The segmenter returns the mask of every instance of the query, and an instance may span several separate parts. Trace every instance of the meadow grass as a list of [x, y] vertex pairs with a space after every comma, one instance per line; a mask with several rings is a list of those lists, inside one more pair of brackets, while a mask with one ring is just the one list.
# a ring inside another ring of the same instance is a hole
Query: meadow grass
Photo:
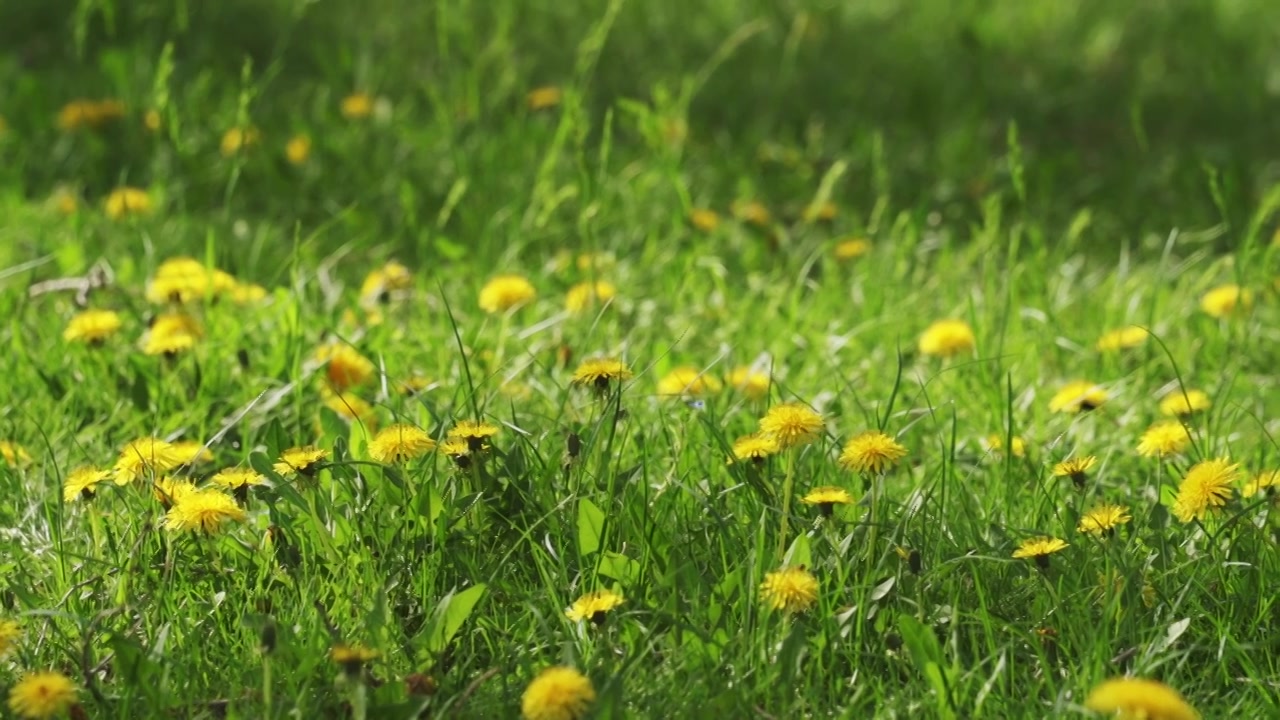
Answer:
[[[29, 670], [57, 670], [72, 680], [88, 717], [518, 717], [528, 683], [548, 666], [574, 666], [592, 680], [592, 717], [1086, 718], [1089, 689], [1121, 674], [1163, 680], [1208, 718], [1277, 716], [1276, 488], [1246, 495], [1246, 482], [1280, 470], [1275, 172], [1263, 149], [1275, 116], [1274, 6], [1227, 0], [1124, 8], [1108, 2], [791, 4], [774, 2], [444, 3], [377, 3], [19, 3], [0, 8], [0, 35], [14, 51], [0, 62], [0, 275], [7, 390], [0, 404], [0, 528], [0, 685], [7, 694]], [[195, 441], [209, 456], [64, 495], [66, 479], [84, 465], [107, 472], [143, 459], [126, 444], [145, 437]], [[189, 529], [176, 476], [212, 489], [216, 471], [238, 467], [261, 475], [221, 526]], [[809, 442], [733, 462], [734, 445], [786, 402], [821, 415]], [[1164, 458], [1138, 452], [1164, 401], [1201, 389], [1211, 405], [1185, 417], [1186, 441]], [[1224, 505], [1184, 519], [1192, 467], [1229, 458]], [[380, 456], [377, 432], [396, 422], [423, 428], [436, 449], [401, 463]], [[781, 610], [760, 590], [774, 571], [804, 566], [818, 587]], [[72, 317], [86, 308], [114, 310], [123, 325], [96, 344], [63, 339]], [[859, 469], [848, 441], [876, 430], [906, 449], [879, 468]], [[120, 116], [60, 129], [59, 109], [77, 98], [121, 100]], [[1081, 519], [1102, 502], [1123, 505], [1132, 518], [1109, 535], [1080, 532]], [[485, 284], [507, 274], [527, 279], [535, 296], [483, 308]], [[1105, 394], [1082, 412], [1055, 412], [1054, 394], [1079, 379]], [[630, 371], [620, 382], [574, 382], [584, 360], [618, 358]], [[626, 598], [597, 621], [564, 612], [593, 590]], [[496, 434], [464, 452], [448, 436], [462, 420], [489, 422]], [[285, 450], [312, 444], [328, 455], [307, 473], [278, 464]], [[826, 513], [800, 499], [823, 485], [844, 489], [853, 501]], [[128, 185], [145, 192], [147, 211], [111, 213], [111, 193]], [[1038, 536], [1068, 543], [1042, 561], [1013, 554]], [[1099, 350], [1104, 332], [1140, 325], [1132, 348]], [[931, 347], [927, 328], [949, 318], [963, 325], [949, 346]], [[1054, 475], [1060, 461], [1095, 457], [1081, 478]], [[543, 85], [559, 91], [546, 108], [527, 95]], [[581, 292], [601, 281], [617, 290], [606, 299]], [[1234, 304], [1213, 292], [1239, 286]]]

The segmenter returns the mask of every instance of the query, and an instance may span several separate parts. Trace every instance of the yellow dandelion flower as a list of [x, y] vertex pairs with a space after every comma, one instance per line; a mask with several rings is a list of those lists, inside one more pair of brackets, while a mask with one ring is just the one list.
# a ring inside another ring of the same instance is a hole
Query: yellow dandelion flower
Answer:
[[746, 201], [744, 202], [735, 202], [732, 206], [733, 215], [740, 220], [759, 227], [768, 227], [772, 220], [771, 213], [765, 205], [757, 201]]
[[87, 466], [82, 466], [72, 471], [65, 477], [63, 485], [63, 495], [64, 501], [69, 503], [81, 499], [89, 500], [93, 498], [97, 490], [97, 485], [107, 480], [113, 474], [109, 471]]
[[439, 453], [450, 458], [458, 468], [464, 469], [470, 466], [471, 460], [471, 449], [470, 444], [465, 438], [450, 438], [439, 444], [438, 449]]
[[576, 314], [597, 306], [606, 304], [616, 296], [616, 287], [612, 284], [603, 280], [592, 282], [584, 282], [576, 284], [567, 290], [565, 302], [567, 311]]
[[1210, 290], [1201, 299], [1201, 309], [1207, 314], [1215, 318], [1225, 318], [1234, 314], [1246, 312], [1251, 308], [1253, 300], [1253, 293], [1235, 284], [1226, 284]]
[[397, 383], [396, 389], [402, 395], [409, 396], [413, 396], [430, 389], [435, 385], [430, 379], [424, 376], [415, 374], [404, 380]]
[[1087, 473], [1096, 463], [1096, 457], [1091, 455], [1075, 458], [1069, 458], [1054, 465], [1052, 469], [1052, 475], [1056, 477], [1069, 477], [1077, 487], [1082, 487], [1087, 479]]
[[1264, 471], [1256, 475], [1245, 484], [1241, 492], [1242, 496], [1248, 498], [1254, 497], [1260, 493], [1275, 493], [1280, 487], [1280, 470], [1274, 470], [1270, 471]]
[[175, 500], [165, 517], [164, 524], [171, 531], [200, 531], [206, 534], [214, 534], [222, 530], [228, 523], [245, 521], [247, 514], [236, 502], [234, 498], [218, 490], [208, 489], [190, 492]]
[[285, 155], [288, 162], [293, 165], [298, 166], [305, 164], [308, 160], [310, 156], [312, 148], [312, 141], [309, 136], [300, 134], [294, 136], [287, 141], [285, 148]]
[[182, 458], [173, 448], [173, 444], [158, 438], [150, 437], [135, 440], [126, 445], [121, 451], [113, 469], [113, 480], [118, 485], [124, 485], [152, 474], [159, 475], [175, 468], [181, 464]]
[[266, 298], [268, 294], [267, 289], [260, 285], [253, 283], [237, 283], [229, 294], [231, 301], [238, 305], [248, 305], [260, 302]]
[[524, 720], [580, 720], [586, 716], [596, 699], [596, 694], [590, 680], [575, 669], [568, 667], [550, 667], [542, 671], [528, 685], [521, 698], [521, 712]]
[[359, 120], [367, 118], [372, 115], [374, 108], [374, 99], [370, 94], [363, 92], [355, 92], [343, 98], [340, 104], [340, 109], [342, 116], [350, 120]]
[[1033, 559], [1040, 568], [1047, 568], [1049, 564], [1049, 556], [1062, 550], [1070, 545], [1060, 539], [1049, 537], [1039, 537], [1023, 541], [1015, 551], [1012, 556], [1017, 559]]
[[1137, 347], [1145, 343], [1151, 333], [1145, 328], [1134, 324], [1126, 327], [1107, 331], [1096, 342], [1095, 349], [1101, 352], [1112, 352]]
[[844, 447], [838, 461], [843, 468], [863, 473], [878, 474], [885, 472], [897, 464], [900, 459], [906, 456], [908, 450], [885, 433], [878, 431], [866, 431], [851, 438]]
[[1064, 386], [1050, 399], [1049, 406], [1050, 411], [1072, 414], [1095, 409], [1105, 403], [1108, 398], [1106, 391], [1098, 384], [1085, 380], [1071, 382]]
[[717, 378], [691, 366], [682, 366], [671, 371], [660, 379], [657, 386], [658, 395], [665, 396], [687, 396], [698, 397], [718, 393], [722, 387], [720, 382]]
[[8, 707], [16, 716], [29, 720], [42, 720], [64, 716], [72, 706], [76, 704], [78, 688], [67, 676], [55, 671], [38, 671], [26, 674], [10, 689], [8, 700]]
[[398, 464], [420, 457], [434, 448], [436, 443], [421, 428], [406, 424], [394, 424], [380, 431], [370, 442], [368, 446], [370, 457], [377, 462], [387, 464]]
[[806, 405], [792, 402], [771, 407], [759, 421], [759, 427], [762, 434], [772, 438], [777, 442], [780, 450], [785, 450], [812, 443], [818, 439], [824, 429], [823, 417]]
[[484, 311], [493, 314], [500, 313], [515, 309], [527, 304], [535, 299], [537, 292], [533, 285], [523, 276], [509, 274], [494, 277], [482, 288], [479, 297], [479, 306]]
[[74, 214], [80, 210], [80, 200], [76, 191], [66, 187], [59, 187], [52, 194], [49, 200], [49, 205], [62, 215], [69, 216]]
[[394, 261], [390, 261], [383, 266], [372, 271], [368, 274], [362, 284], [360, 291], [360, 305], [366, 309], [375, 308], [378, 304], [390, 301], [395, 293], [401, 293], [412, 288], [413, 284], [413, 277], [411, 271], [401, 263]]
[[1165, 397], [1160, 403], [1159, 407], [1162, 414], [1169, 416], [1186, 416], [1210, 408], [1212, 403], [1208, 395], [1203, 391], [1193, 389], [1189, 390], [1177, 389]]
[[[990, 434], [985, 439], [986, 444], [990, 452], [998, 454], [1004, 452], [1006, 435], [998, 434]], [[1026, 456], [1026, 442], [1021, 436], [1013, 436], [1010, 440], [1010, 446], [1013, 457], [1022, 458]]]
[[257, 145], [260, 139], [260, 133], [258, 129], [251, 127], [246, 128], [232, 128], [227, 130], [222, 137], [220, 145], [220, 152], [225, 157], [230, 157], [251, 147]]
[[732, 456], [727, 460], [727, 464], [732, 464], [737, 461], [750, 460], [756, 463], [761, 463], [771, 456], [779, 452], [780, 448], [776, 439], [770, 436], [759, 434], [753, 434], [737, 438], [732, 446]]
[[935, 321], [921, 335], [918, 342], [918, 349], [922, 354], [940, 357], [948, 357], [971, 352], [975, 349], [976, 341], [972, 328], [964, 321], [953, 319]]
[[96, 101], [83, 99], [70, 102], [63, 106], [58, 115], [57, 122], [58, 128], [65, 132], [70, 132], [82, 129], [97, 129], [112, 121], [123, 117], [126, 109], [123, 103], [117, 100], [108, 100]]
[[179, 465], [192, 465], [198, 463], [211, 462], [214, 458], [211, 451], [203, 442], [191, 440], [172, 442], [172, 450], [180, 459]]
[[0, 457], [7, 464], [13, 467], [22, 467], [31, 463], [32, 459], [29, 453], [20, 445], [12, 441], [4, 440], [0, 440]]
[[1191, 439], [1189, 432], [1180, 420], [1159, 421], [1149, 427], [1141, 436], [1137, 449], [1138, 453], [1145, 457], [1165, 457], [1183, 452], [1190, 443]]
[[314, 475], [320, 464], [329, 457], [329, 451], [308, 445], [286, 449], [281, 454], [278, 461], [272, 465], [274, 470], [278, 475], [286, 478], [296, 473], [308, 476]]
[[336, 341], [317, 348], [313, 355], [314, 361], [325, 364], [326, 376], [329, 386], [336, 390], [341, 391], [362, 384], [374, 374], [376, 367], [373, 362], [364, 356], [348, 343]]
[[541, 86], [529, 91], [526, 96], [526, 105], [532, 111], [539, 111], [553, 108], [557, 106], [562, 102], [563, 96], [563, 91], [560, 87], [554, 86]]
[[194, 483], [186, 478], [165, 476], [156, 479], [152, 485], [152, 495], [166, 510], [181, 499], [198, 490]]
[[0, 620], [0, 659], [2, 659], [10, 653], [17, 645], [22, 635], [21, 627], [16, 621], [10, 620]]
[[816, 221], [828, 222], [834, 220], [838, 213], [838, 208], [834, 202], [828, 201], [817, 203], [812, 203], [805, 207], [802, 216], [803, 220], [808, 223], [818, 222]]
[[334, 392], [327, 389], [321, 391], [322, 404], [347, 422], [358, 422], [370, 429], [375, 428], [378, 423], [376, 411], [373, 405], [351, 392]]
[[149, 355], [163, 355], [171, 357], [194, 347], [197, 341], [203, 334], [203, 330], [193, 317], [179, 313], [167, 313], [156, 317], [145, 334], [142, 343], [143, 353]]
[[1197, 463], [1190, 468], [1180, 483], [1173, 508], [1174, 515], [1185, 524], [1195, 519], [1202, 520], [1208, 514], [1225, 505], [1232, 495], [1232, 485], [1240, 478], [1239, 465], [1231, 463], [1228, 458], [1217, 458]]
[[1104, 503], [1089, 510], [1082, 516], [1078, 526], [1078, 532], [1100, 536], [1113, 534], [1116, 528], [1131, 521], [1128, 507], [1120, 505]]
[[143, 120], [143, 125], [149, 132], [156, 133], [161, 129], [162, 119], [160, 113], [155, 109], [149, 109], [144, 113]]
[[625, 601], [623, 596], [610, 590], [602, 590], [588, 593], [578, 598], [565, 612], [567, 618], [575, 622], [589, 620], [597, 624], [603, 624], [606, 614], [618, 607]]
[[1200, 720], [1200, 714], [1183, 699], [1176, 690], [1158, 681], [1140, 678], [1123, 677], [1104, 681], [1091, 691], [1084, 704], [1089, 710], [1125, 720]]
[[819, 582], [804, 566], [795, 566], [768, 573], [760, 587], [761, 599], [772, 608], [789, 613], [806, 612], [818, 601]]
[[64, 340], [75, 342], [84, 342], [91, 345], [99, 345], [119, 331], [122, 326], [122, 320], [116, 312], [108, 310], [85, 310], [72, 317], [63, 333]]
[[359, 673], [362, 667], [380, 656], [378, 651], [358, 643], [339, 643], [332, 646], [329, 655], [331, 661], [342, 667], [347, 674], [352, 675]]
[[452, 428], [448, 432], [448, 439], [464, 441], [471, 452], [479, 452], [487, 446], [489, 440], [499, 432], [499, 427], [484, 421], [472, 420], [461, 420]]
[[689, 223], [696, 229], [705, 233], [712, 233], [719, 227], [721, 220], [719, 214], [712, 210], [704, 208], [696, 208], [691, 211], [689, 215]]
[[842, 240], [835, 245], [833, 249], [833, 255], [837, 260], [847, 262], [861, 257], [868, 254], [872, 248], [872, 244], [868, 239], [862, 238], [851, 238]]
[[729, 375], [727, 380], [730, 386], [750, 399], [759, 399], [767, 396], [771, 383], [771, 376], [766, 372], [756, 370], [749, 366], [741, 366], [734, 369]]
[[104, 208], [108, 217], [113, 220], [119, 220], [129, 216], [149, 214], [153, 207], [151, 199], [146, 190], [130, 187], [121, 187], [111, 192], [107, 197], [104, 204]]
[[851, 494], [844, 489], [836, 486], [822, 486], [814, 488], [800, 500], [804, 503], [817, 506], [823, 515], [831, 515], [836, 504], [842, 505], [852, 504], [854, 500]]
[[211, 484], [234, 491], [239, 491], [250, 486], [261, 485], [266, 482], [265, 476], [255, 470], [248, 468], [226, 468], [213, 475], [210, 479]]
[[633, 374], [629, 367], [621, 361], [613, 358], [593, 358], [585, 361], [575, 370], [572, 381], [573, 385], [588, 386], [600, 392], [608, 391], [611, 383], [620, 383], [632, 378]]

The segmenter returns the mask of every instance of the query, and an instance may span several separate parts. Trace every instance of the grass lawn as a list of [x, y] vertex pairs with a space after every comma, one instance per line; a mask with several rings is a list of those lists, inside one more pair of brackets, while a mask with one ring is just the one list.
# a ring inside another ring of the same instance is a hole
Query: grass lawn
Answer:
[[1262, 0], [1199, 0], [1180, 3], [722, 0], [357, 2], [16, 1], [0, 6], [0, 326], [8, 350], [0, 361], [0, 712], [23, 718], [995, 718], [1280, 717], [1280, 557], [1280, 164], [1280, 5]]

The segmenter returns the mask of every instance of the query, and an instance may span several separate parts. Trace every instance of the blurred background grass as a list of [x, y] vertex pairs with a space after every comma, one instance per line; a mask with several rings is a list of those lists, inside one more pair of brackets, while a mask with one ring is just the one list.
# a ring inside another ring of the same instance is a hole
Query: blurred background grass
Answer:
[[[70, 182], [91, 202], [121, 183], [162, 186], [168, 207], [193, 216], [266, 219], [307, 233], [340, 217], [411, 259], [461, 245], [498, 248], [539, 240], [532, 223], [506, 224], [500, 218], [527, 212], [546, 185], [575, 186], [576, 200], [565, 205], [564, 226], [587, 203], [609, 112], [612, 168], [638, 161], [678, 176], [662, 197], [717, 207], [746, 196], [793, 208], [808, 201], [831, 162], [849, 163], [831, 198], [854, 212], [855, 231], [878, 200], [909, 212], [957, 222], [977, 221], [987, 196], [1011, 197], [1007, 134], [1015, 123], [1026, 174], [1026, 211], [1048, 226], [1065, 225], [1088, 207], [1098, 247], [1174, 227], [1240, 229], [1280, 173], [1272, 148], [1280, 129], [1280, 6], [1265, 0], [1080, 1], [878, 0], [857, 3], [720, 0], [696, 4], [664, 0], [622, 3], [593, 64], [589, 39], [611, 7], [602, 0], [579, 2], [369, 2], [20, 0], [0, 5], [0, 111], [10, 127], [0, 174], [11, 198], [37, 199]], [[93, 139], [61, 137], [54, 121], [60, 106], [77, 97], [123, 99], [133, 116], [163, 104], [163, 137], [151, 138], [136, 121]], [[388, 98], [394, 119], [376, 135], [322, 122], [347, 91], [360, 89]], [[216, 158], [220, 133], [246, 119], [261, 129], [274, 161], [231, 163]], [[323, 169], [302, 179], [285, 167], [278, 148], [297, 131], [314, 136]], [[523, 94], [541, 84], [569, 89], [568, 120], [529, 117]], [[677, 151], [664, 157], [652, 136], [653, 126], [688, 130]], [[444, 223], [429, 224], [461, 184], [466, 195]], [[564, 242], [564, 228], [552, 221], [546, 234]], [[326, 236], [317, 245], [332, 250], [341, 240]], [[172, 75], [161, 58], [172, 44]]]

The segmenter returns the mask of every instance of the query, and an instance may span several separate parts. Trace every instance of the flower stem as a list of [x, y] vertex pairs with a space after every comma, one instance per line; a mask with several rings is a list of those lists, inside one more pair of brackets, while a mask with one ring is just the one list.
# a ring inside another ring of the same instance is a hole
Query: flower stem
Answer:
[[797, 450], [788, 453], [783, 490], [783, 502], [781, 516], [781, 524], [779, 532], [779, 541], [777, 554], [779, 562], [783, 560], [787, 547], [787, 538], [789, 530], [790, 508], [794, 482]]

